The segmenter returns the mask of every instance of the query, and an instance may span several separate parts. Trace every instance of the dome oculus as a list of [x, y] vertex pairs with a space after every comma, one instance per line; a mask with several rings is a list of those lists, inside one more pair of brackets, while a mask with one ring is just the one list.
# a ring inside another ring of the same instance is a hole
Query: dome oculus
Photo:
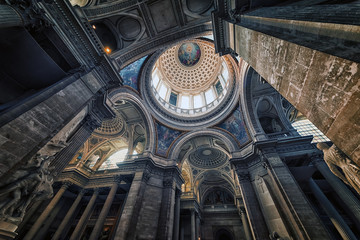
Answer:
[[200, 48], [198, 44], [191, 42], [187, 42], [189, 43], [184, 43], [179, 47], [178, 54], [178, 58], [181, 64], [182, 64], [187, 67], [190, 67], [196, 65], [199, 61], [201, 56], [201, 52]]

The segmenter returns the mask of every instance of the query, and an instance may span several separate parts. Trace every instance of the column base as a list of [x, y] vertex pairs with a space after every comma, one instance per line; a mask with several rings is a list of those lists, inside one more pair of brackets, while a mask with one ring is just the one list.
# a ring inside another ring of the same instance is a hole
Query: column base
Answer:
[[15, 238], [18, 234], [15, 232], [18, 227], [16, 224], [10, 223], [4, 221], [0, 221], [0, 240], [11, 240]]

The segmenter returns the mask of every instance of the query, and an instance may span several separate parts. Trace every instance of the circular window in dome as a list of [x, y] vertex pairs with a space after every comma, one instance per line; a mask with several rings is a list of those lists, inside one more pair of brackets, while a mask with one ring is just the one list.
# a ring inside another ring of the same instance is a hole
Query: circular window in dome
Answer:
[[215, 53], [215, 47], [212, 41], [203, 39], [195, 39], [182, 42], [163, 51], [159, 51], [150, 57], [143, 69], [141, 83], [142, 93], [147, 100], [146, 102], [155, 115], [159, 117], [158, 119], [167, 125], [175, 127], [179, 129], [185, 129], [214, 124], [220, 121], [235, 103], [239, 91], [237, 85], [235, 68], [237, 68], [236, 61], [230, 55], [226, 56], [220, 56]]
[[179, 47], [178, 54], [178, 58], [181, 63], [182, 64], [187, 67], [190, 67], [195, 65], [199, 62], [201, 55], [201, 51], [199, 45], [195, 43], [191, 42], [186, 42], [188, 43], [184, 43]]

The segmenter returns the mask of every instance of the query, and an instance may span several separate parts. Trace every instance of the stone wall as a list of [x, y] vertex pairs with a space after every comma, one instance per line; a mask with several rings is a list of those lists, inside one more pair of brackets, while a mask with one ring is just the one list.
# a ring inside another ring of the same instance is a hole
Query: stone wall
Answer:
[[241, 57], [246, 61], [296, 108], [301, 112], [341, 149], [358, 164], [360, 163], [360, 113], [359, 101], [360, 93], [359, 87], [360, 81], [360, 64], [305, 47], [256, 31], [237, 25], [235, 27], [236, 50]]
[[[24, 164], [31, 157], [42, 147], [59, 131], [83, 109], [95, 93], [90, 90], [88, 84], [85, 83], [87, 78], [95, 78], [91, 73], [86, 76], [78, 79], [31, 109], [25, 112], [15, 119], [0, 127], [0, 159], [1, 169], [0, 176], [18, 164]], [[96, 91], [102, 86], [93, 79], [94, 91]], [[0, 116], [2, 121], [11, 117], [11, 112]]]

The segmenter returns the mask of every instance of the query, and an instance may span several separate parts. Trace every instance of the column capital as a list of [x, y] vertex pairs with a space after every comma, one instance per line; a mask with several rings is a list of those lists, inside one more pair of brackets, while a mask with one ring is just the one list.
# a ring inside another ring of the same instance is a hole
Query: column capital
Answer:
[[142, 177], [142, 181], [146, 183], [148, 182], [151, 176], [151, 175], [148, 171], [144, 171]]
[[90, 192], [86, 189], [82, 189], [80, 190], [78, 195], [85, 195], [83, 194]]
[[239, 182], [248, 181], [250, 181], [250, 175], [248, 171], [246, 170], [240, 169], [236, 169], [236, 174], [237, 172]]
[[94, 188], [93, 191], [93, 195], [98, 195], [100, 191], [100, 188]]
[[176, 187], [174, 185], [174, 180], [171, 178], [166, 178], [164, 179], [163, 180], [163, 186], [166, 188], [172, 188]]
[[21, 16], [23, 23], [25, 27], [33, 28], [38, 30], [42, 28], [48, 27], [52, 25], [52, 21], [50, 21], [50, 19], [46, 17], [46, 13], [45, 12], [37, 3], [37, 1], [27, 0], [17, 1], [19, 0], [5, 0], [6, 4], [10, 6]]
[[90, 113], [83, 119], [82, 124], [82, 125], [88, 129], [92, 132], [93, 131], [97, 128], [101, 126], [101, 121], [95, 117], [91, 114]]
[[114, 178], [114, 182], [121, 183], [123, 181], [127, 183], [131, 183], [134, 178], [134, 174], [122, 174], [118, 175], [115, 175]]
[[175, 193], [175, 197], [176, 199], [181, 197], [182, 193], [182, 191], [178, 188], [176, 188]]
[[323, 157], [324, 156], [320, 153], [316, 154], [314, 154], [310, 155], [311, 162], [315, 165], [318, 163], [323, 162], [324, 162]]
[[64, 181], [61, 187], [62, 188], [64, 188], [65, 190], [68, 189], [72, 184], [73, 186], [73, 183], [69, 181]]

